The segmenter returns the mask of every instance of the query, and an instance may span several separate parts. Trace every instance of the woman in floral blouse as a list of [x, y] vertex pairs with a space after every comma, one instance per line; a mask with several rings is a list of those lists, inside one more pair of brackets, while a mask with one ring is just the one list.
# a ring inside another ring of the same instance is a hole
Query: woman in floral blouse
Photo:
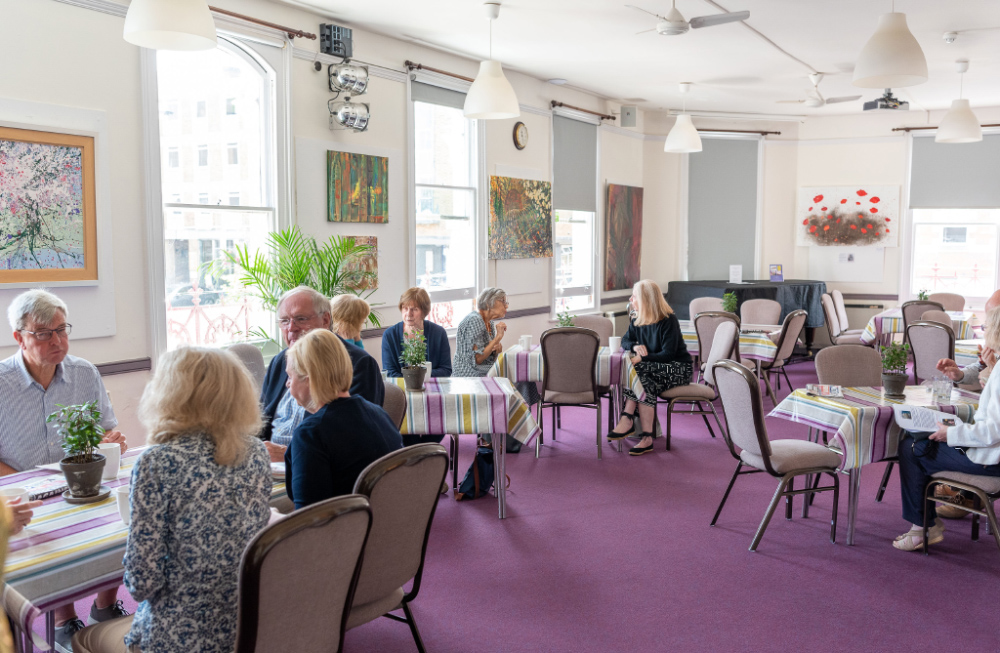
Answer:
[[130, 495], [131, 521], [124, 562], [126, 587], [140, 604], [134, 616], [105, 622], [78, 632], [74, 639], [75, 652], [231, 653], [235, 646], [237, 619], [237, 586], [241, 556], [248, 542], [268, 523], [271, 480], [269, 457], [261, 441], [253, 437], [260, 429], [260, 411], [251, 377], [233, 355], [218, 349], [194, 347], [175, 350], [162, 357], [156, 374], [143, 393], [139, 413], [152, 446], [140, 456], [133, 469]]

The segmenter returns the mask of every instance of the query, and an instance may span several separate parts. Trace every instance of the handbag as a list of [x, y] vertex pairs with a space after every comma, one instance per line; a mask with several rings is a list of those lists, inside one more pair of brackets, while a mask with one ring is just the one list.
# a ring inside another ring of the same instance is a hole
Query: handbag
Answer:
[[[492, 446], [480, 442], [471, 466], [467, 471], [455, 495], [456, 501], [470, 500], [479, 498], [488, 494], [495, 481], [494, 454]], [[510, 476], [506, 474], [506, 489], [510, 486]]]

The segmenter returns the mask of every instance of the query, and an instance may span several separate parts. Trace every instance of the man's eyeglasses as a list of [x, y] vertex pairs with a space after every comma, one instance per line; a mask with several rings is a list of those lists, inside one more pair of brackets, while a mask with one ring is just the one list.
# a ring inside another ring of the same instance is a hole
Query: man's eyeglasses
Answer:
[[56, 329], [33, 331], [22, 329], [21, 331], [31, 334], [36, 339], [40, 341], [49, 341], [54, 335], [58, 335], [62, 337], [68, 337], [71, 333], [72, 325], [68, 323]]
[[293, 323], [300, 328], [317, 317], [315, 314], [311, 316], [295, 316], [291, 318], [283, 318], [279, 319], [279, 324], [281, 328], [288, 328]]

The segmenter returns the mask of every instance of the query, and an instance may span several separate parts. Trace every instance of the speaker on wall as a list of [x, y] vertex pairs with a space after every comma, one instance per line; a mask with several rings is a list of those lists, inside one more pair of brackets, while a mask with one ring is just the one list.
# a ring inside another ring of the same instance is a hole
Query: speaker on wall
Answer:
[[637, 105], [621, 105], [621, 127], [635, 127], [636, 125]]

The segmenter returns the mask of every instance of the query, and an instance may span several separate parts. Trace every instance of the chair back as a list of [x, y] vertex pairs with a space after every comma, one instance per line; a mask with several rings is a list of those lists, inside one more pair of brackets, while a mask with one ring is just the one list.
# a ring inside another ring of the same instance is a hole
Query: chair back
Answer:
[[911, 323], [922, 319], [923, 313], [929, 310], [936, 310], [943, 311], [944, 309], [942, 305], [936, 302], [925, 300], [907, 301], [902, 305], [901, 309], [904, 325], [904, 342], [908, 342], [905, 336], [906, 329]]
[[714, 337], [713, 344], [708, 356], [703, 377], [706, 383], [711, 386], [715, 386], [713, 365], [720, 360], [733, 360], [738, 359], [739, 337], [739, 330], [734, 321], [728, 320], [719, 324]]
[[749, 452], [764, 457], [768, 462], [771, 451], [765, 425], [759, 384], [753, 372], [742, 365], [733, 361], [721, 361], [714, 364], [714, 374], [717, 390], [722, 402], [727, 424], [727, 441], [734, 455], [738, 457], [737, 453], [732, 449], [733, 445]]
[[829, 335], [832, 344], [836, 344], [836, 338], [841, 334], [841, 329], [833, 300], [829, 294], [824, 293], [821, 297], [821, 302], [823, 307], [825, 320]]
[[[739, 333], [741, 323], [737, 314], [719, 311], [713, 312], [704, 312], [696, 316], [694, 320], [694, 325], [698, 341], [698, 347], [699, 357], [706, 357], [711, 353], [716, 333], [720, 324], [731, 321], [735, 326], [737, 333]], [[736, 360], [739, 360], [737, 347]]]
[[354, 493], [368, 496], [373, 516], [372, 528], [366, 548], [353, 606], [360, 606], [382, 599], [399, 590], [412, 579], [413, 583], [407, 597], [407, 601], [416, 596], [419, 589], [429, 533], [448, 465], [448, 454], [442, 445], [427, 443], [403, 448], [376, 460], [361, 473], [354, 487]]
[[407, 410], [407, 401], [406, 394], [391, 378], [384, 381], [385, 389], [384, 401], [382, 406], [398, 430], [400, 429]]
[[873, 348], [860, 345], [845, 345], [833, 347], [825, 347], [815, 355], [815, 367], [819, 383], [822, 384], [852, 387], [869, 386], [877, 387], [881, 385], [882, 362], [880, 353]]
[[849, 330], [849, 323], [846, 311], [846, 307], [842, 292], [839, 290], [833, 290], [831, 294], [838, 320], [839, 325], [841, 332]]
[[926, 379], [931, 378], [935, 375], [937, 362], [943, 358], [954, 359], [955, 341], [954, 333], [950, 327], [937, 322], [919, 320], [910, 324], [907, 328], [906, 335], [913, 354], [914, 364], [913, 368], [915, 381], [919, 384]]
[[782, 328], [778, 339], [776, 352], [772, 362], [785, 361], [791, 356], [805, 323], [808, 314], [806, 310], [798, 309], [788, 314], [785, 318], [782, 324]]
[[[270, 652], [284, 650], [313, 651], [342, 649], [345, 630], [361, 568], [361, 562], [372, 523], [372, 514], [366, 496], [346, 495], [319, 502], [294, 512], [262, 530], [249, 544], [243, 555], [239, 580], [236, 653]], [[306, 627], [289, 627], [288, 614], [304, 618], [303, 624], [327, 624], [326, 628]]]
[[774, 300], [766, 299], [752, 299], [744, 302], [740, 308], [740, 316], [742, 324], [752, 324], [775, 325], [780, 324], [782, 307], [780, 303]]
[[600, 315], [578, 315], [573, 317], [573, 322], [575, 326], [592, 330], [598, 335], [600, 347], [604, 347], [609, 345], [609, 339], [613, 336], [614, 328], [614, 324], [611, 319]]
[[721, 298], [715, 297], [700, 297], [694, 299], [689, 302], [689, 319], [694, 320], [699, 313], [708, 312], [723, 312], [723, 303]]
[[928, 296], [928, 301], [936, 302], [942, 305], [945, 311], [963, 311], [966, 304], [966, 299], [962, 294], [943, 292], [941, 293], [933, 293]]
[[544, 331], [540, 339], [543, 365], [542, 398], [547, 402], [549, 394], [556, 393], [569, 395], [568, 400], [573, 403], [598, 403], [598, 391], [594, 377], [594, 369], [596, 364], [599, 346], [599, 335], [590, 329], [578, 327], [558, 327]]
[[933, 309], [924, 312], [920, 319], [923, 321], [937, 322], [947, 326], [955, 332], [958, 332], [958, 326], [945, 311], [938, 311]]
[[262, 388], [266, 372], [266, 368], [261, 350], [255, 346], [245, 343], [240, 343], [229, 346], [228, 350], [236, 356], [247, 369], [254, 380], [258, 391]]

